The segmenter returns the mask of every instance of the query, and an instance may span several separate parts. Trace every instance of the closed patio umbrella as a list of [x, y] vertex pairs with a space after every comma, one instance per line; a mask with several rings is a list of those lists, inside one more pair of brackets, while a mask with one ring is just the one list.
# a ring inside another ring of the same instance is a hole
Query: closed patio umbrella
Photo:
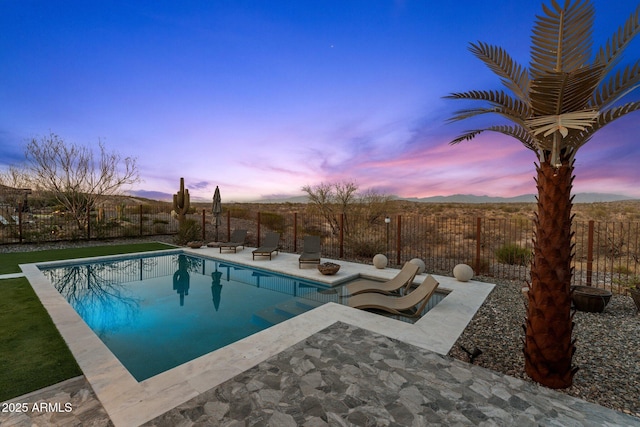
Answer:
[[214, 217], [215, 225], [215, 240], [218, 241], [218, 228], [220, 224], [220, 216], [222, 212], [221, 200], [220, 193], [218, 186], [216, 187], [213, 198], [212, 212]]

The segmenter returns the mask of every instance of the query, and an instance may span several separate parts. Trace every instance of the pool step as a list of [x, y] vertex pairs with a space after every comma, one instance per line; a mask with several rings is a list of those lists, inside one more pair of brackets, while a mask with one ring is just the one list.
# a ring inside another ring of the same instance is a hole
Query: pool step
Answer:
[[294, 317], [305, 312], [322, 305], [322, 304], [315, 301], [300, 298], [296, 298], [296, 299], [279, 304], [274, 307], [274, 311], [290, 317]]
[[312, 309], [321, 305], [321, 303], [303, 298], [295, 298], [295, 299], [285, 302], [276, 305], [259, 311], [253, 314], [252, 319], [253, 322], [258, 324], [271, 326], [289, 319]]

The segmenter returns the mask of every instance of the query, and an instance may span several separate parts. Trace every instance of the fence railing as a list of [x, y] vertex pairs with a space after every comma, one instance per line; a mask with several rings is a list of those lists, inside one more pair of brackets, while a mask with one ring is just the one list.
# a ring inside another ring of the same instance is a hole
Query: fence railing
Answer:
[[146, 236], [177, 233], [178, 224], [171, 216], [171, 205], [135, 205], [100, 208], [86, 212], [81, 218], [76, 218], [68, 213], [55, 210], [51, 208], [33, 209], [29, 212], [25, 212], [5, 206], [0, 206], [0, 244], [15, 243], [26, 243], [72, 240], [104, 239], [126, 237]]
[[[414, 258], [423, 259], [429, 272], [450, 275], [454, 265], [461, 263], [470, 264], [478, 275], [525, 281], [529, 279], [529, 266], [532, 252], [533, 222], [520, 216], [514, 218], [456, 217], [397, 215], [388, 218], [338, 215], [330, 217], [305, 213], [246, 212], [238, 218], [228, 211], [219, 218], [217, 229], [210, 211], [203, 210], [187, 216], [201, 225], [202, 241], [227, 240], [234, 228], [248, 229], [247, 245], [259, 247], [261, 238], [268, 230], [281, 233], [281, 249], [286, 252], [298, 253], [302, 251], [304, 236], [310, 234], [322, 236], [322, 257], [370, 263], [374, 255], [381, 253], [387, 256], [390, 265], [399, 266]], [[171, 216], [171, 205], [138, 205], [96, 209], [88, 213], [83, 224], [63, 213], [44, 210], [27, 213], [10, 212], [10, 208], [0, 207], [0, 244], [44, 242], [49, 241], [99, 239], [176, 234], [180, 228], [177, 219]], [[640, 223], [588, 222], [573, 221], [574, 258], [571, 264], [574, 268], [573, 283], [611, 289], [620, 294], [640, 277]]]

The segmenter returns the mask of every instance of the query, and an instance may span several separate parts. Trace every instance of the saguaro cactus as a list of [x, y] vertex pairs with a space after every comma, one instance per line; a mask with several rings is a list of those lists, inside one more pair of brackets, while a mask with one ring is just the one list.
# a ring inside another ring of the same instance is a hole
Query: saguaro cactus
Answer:
[[187, 213], [190, 207], [190, 198], [188, 190], [184, 188], [184, 178], [180, 178], [180, 189], [177, 193], [173, 195], [173, 209], [178, 216], [178, 220], [181, 224], [184, 221], [186, 213]]

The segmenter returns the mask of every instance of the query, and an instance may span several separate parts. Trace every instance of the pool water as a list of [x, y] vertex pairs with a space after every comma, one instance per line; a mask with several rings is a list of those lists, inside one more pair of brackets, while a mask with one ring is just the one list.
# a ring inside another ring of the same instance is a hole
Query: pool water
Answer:
[[232, 343], [331, 300], [336, 301], [338, 292], [326, 292], [328, 288], [321, 284], [235, 264], [181, 254], [160, 255], [51, 267], [41, 267], [42, 271], [88, 325], [137, 380], [141, 381]]

